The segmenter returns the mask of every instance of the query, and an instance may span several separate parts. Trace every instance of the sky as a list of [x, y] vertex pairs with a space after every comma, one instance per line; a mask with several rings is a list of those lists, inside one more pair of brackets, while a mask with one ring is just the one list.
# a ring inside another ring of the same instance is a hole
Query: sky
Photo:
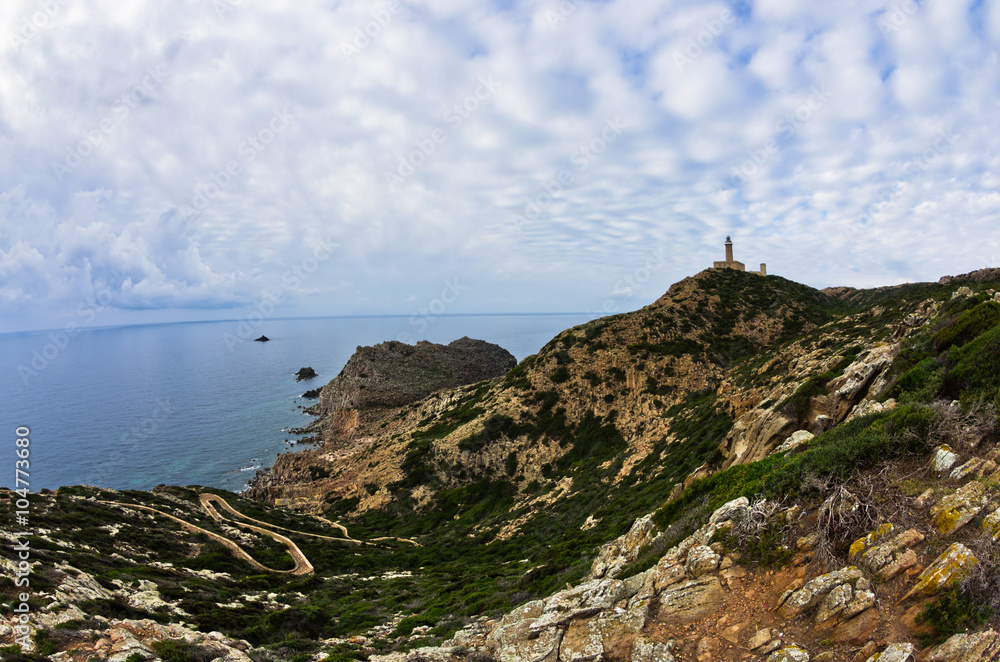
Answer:
[[673, 283], [722, 259], [725, 236], [732, 235], [737, 261], [808, 285], [870, 287], [938, 278], [1000, 264], [1000, 0], [872, 0], [821, 2], [793, 0], [530, 0], [302, 0], [289, 4], [241, 0], [5, 0], [0, 6], [0, 331], [197, 320], [340, 315], [438, 315], [522, 312], [622, 313], [655, 300]]

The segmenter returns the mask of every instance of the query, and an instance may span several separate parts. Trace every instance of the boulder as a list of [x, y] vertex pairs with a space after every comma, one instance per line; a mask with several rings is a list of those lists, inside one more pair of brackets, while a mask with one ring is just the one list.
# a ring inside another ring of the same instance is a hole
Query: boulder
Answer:
[[708, 573], [713, 572], [717, 569], [720, 561], [720, 555], [709, 547], [704, 545], [696, 545], [689, 550], [685, 567], [685, 572], [694, 578], [699, 577]]
[[940, 473], [948, 471], [959, 459], [958, 455], [952, 452], [951, 448], [946, 444], [942, 444], [935, 449], [932, 459], [932, 467], [935, 472]]
[[978, 457], [974, 457], [952, 471], [949, 476], [952, 480], [962, 480], [971, 475], [974, 475], [978, 478], [982, 478], [983, 476], [996, 470], [997, 466], [995, 462]]
[[724, 504], [714, 511], [709, 520], [710, 523], [717, 525], [727, 521], [738, 520], [749, 510], [749, 501], [747, 497], [740, 497]]
[[[916, 565], [918, 561], [916, 553], [911, 547], [924, 540], [924, 536], [914, 529], [910, 529], [889, 539], [869, 547], [859, 554], [858, 550], [863, 549], [866, 541], [869, 545], [887, 537], [883, 535], [869, 540], [872, 534], [852, 544], [850, 555], [852, 560], [859, 555], [858, 560], [860, 564], [871, 570], [880, 581], [885, 581]], [[891, 532], [890, 524], [887, 532]]]
[[774, 449], [770, 454], [772, 455], [783, 452], [798, 449], [806, 444], [816, 436], [812, 433], [805, 430], [798, 430], [790, 436], [781, 444]]
[[810, 658], [809, 654], [803, 649], [796, 645], [781, 648], [773, 653], [766, 659], [766, 662], [809, 662]]
[[813, 578], [800, 589], [793, 592], [789, 595], [783, 595], [778, 612], [783, 619], [790, 619], [817, 605], [835, 588], [843, 584], [852, 584], [862, 577], [862, 573], [858, 568], [851, 566]]
[[657, 615], [658, 620], [684, 623], [696, 620], [714, 611], [722, 604], [724, 597], [723, 589], [717, 576], [711, 575], [685, 581], [672, 585], [660, 593]]
[[985, 631], [969, 634], [956, 634], [940, 645], [930, 651], [926, 658], [927, 662], [986, 662], [1000, 659], [1000, 634], [991, 628]]
[[970, 573], [973, 567], [978, 564], [978, 560], [970, 550], [960, 543], [954, 543], [920, 574], [915, 585], [900, 601], [901, 602], [917, 594], [932, 595], [944, 588], [949, 587]]
[[914, 658], [914, 652], [915, 648], [913, 643], [896, 643], [888, 645], [881, 653], [877, 653], [868, 658], [867, 662], [911, 662]]
[[673, 644], [673, 640], [666, 642], [657, 642], [648, 640], [643, 637], [638, 637], [633, 643], [631, 653], [630, 662], [675, 662], [675, 658], [672, 654]]
[[972, 481], [963, 486], [952, 494], [946, 496], [931, 508], [930, 513], [935, 525], [942, 534], [949, 535], [971, 521], [985, 506], [988, 500], [988, 488], [982, 482]]

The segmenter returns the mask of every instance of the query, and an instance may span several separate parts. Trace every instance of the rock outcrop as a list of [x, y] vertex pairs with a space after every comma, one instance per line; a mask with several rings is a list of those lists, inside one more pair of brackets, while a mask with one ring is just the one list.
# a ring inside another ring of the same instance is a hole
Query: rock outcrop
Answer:
[[500, 346], [484, 341], [464, 337], [445, 345], [419, 341], [414, 346], [394, 340], [369, 347], [358, 347], [338, 376], [322, 389], [319, 408], [321, 416], [334, 417], [341, 410], [387, 407], [396, 407], [417, 401], [439, 390], [473, 383], [503, 375], [516, 365], [516, 358]]

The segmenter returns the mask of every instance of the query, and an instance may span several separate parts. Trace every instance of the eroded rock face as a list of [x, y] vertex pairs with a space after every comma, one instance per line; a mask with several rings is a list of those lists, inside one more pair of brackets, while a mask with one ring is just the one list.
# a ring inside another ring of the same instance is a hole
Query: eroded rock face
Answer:
[[633, 560], [641, 549], [652, 541], [656, 534], [655, 527], [650, 516], [646, 516], [635, 521], [627, 534], [601, 547], [591, 569], [591, 578], [613, 577], [624, 565]]

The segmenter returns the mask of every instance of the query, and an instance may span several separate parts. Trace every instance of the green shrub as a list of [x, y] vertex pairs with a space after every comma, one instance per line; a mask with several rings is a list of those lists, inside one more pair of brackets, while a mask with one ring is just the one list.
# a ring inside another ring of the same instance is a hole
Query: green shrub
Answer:
[[953, 346], [960, 347], [1000, 324], [1000, 303], [993, 301], [986, 301], [961, 314], [950, 324], [939, 330], [932, 338], [932, 343], [938, 351], [944, 351]]
[[58, 643], [52, 638], [49, 629], [40, 629], [35, 632], [32, 638], [35, 645], [35, 652], [39, 655], [47, 657], [57, 652], [58, 648]]
[[974, 399], [987, 396], [1000, 386], [1000, 325], [980, 336], [962, 347], [953, 347], [948, 354], [948, 361], [955, 366], [948, 373], [942, 390], [947, 397], [953, 398]]
[[555, 383], [564, 383], [570, 379], [570, 373], [568, 369], [564, 366], [560, 366], [553, 372], [550, 378]]
[[159, 658], [165, 662], [207, 662], [220, 656], [193, 643], [180, 639], [167, 639], [152, 643], [152, 648]]
[[917, 618], [918, 623], [931, 625], [933, 633], [925, 634], [918, 634], [922, 646], [928, 647], [942, 642], [954, 634], [973, 631], [993, 617], [993, 610], [991, 606], [974, 601], [956, 586], [943, 593], [923, 612]]

